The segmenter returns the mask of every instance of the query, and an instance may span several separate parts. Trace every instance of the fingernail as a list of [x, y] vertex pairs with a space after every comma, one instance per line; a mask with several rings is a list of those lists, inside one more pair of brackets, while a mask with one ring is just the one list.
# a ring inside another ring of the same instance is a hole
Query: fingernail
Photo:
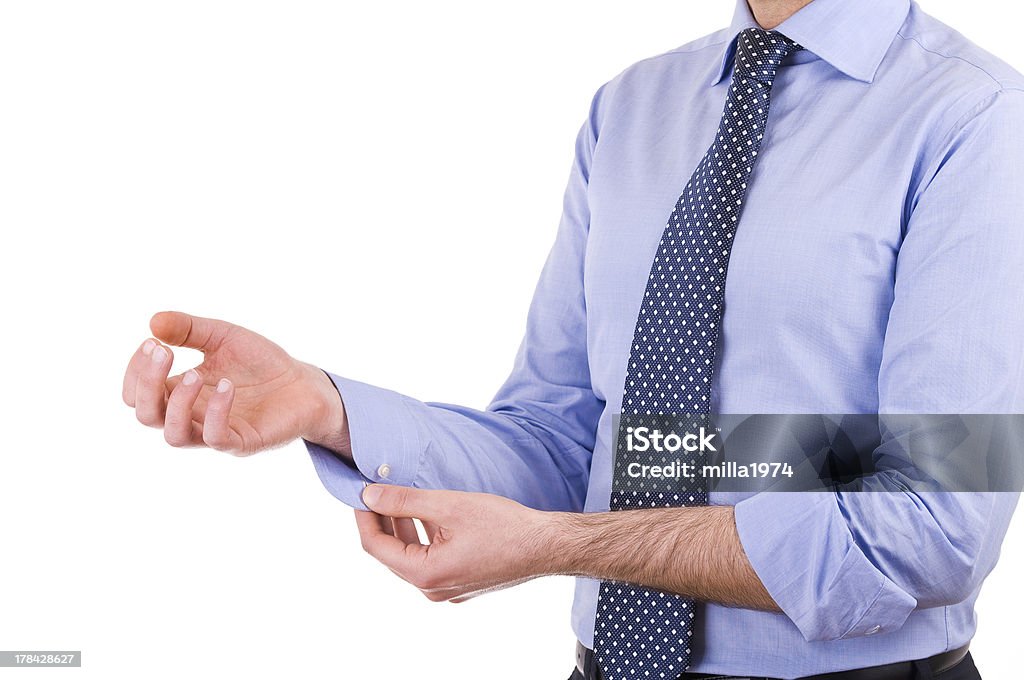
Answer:
[[197, 382], [199, 378], [198, 373], [193, 369], [191, 369], [185, 373], [182, 378], [182, 382], [185, 386], [189, 386]]
[[142, 354], [149, 356], [153, 351], [156, 348], [157, 344], [154, 340], [150, 339], [145, 341], [142, 347]]
[[219, 393], [224, 393], [230, 390], [231, 386], [231, 382], [226, 378], [222, 378], [218, 383], [216, 390]]
[[370, 485], [365, 487], [362, 493], [362, 499], [367, 506], [372, 508], [379, 500], [383, 492], [379, 485]]
[[152, 361], [159, 364], [163, 362], [167, 358], [168, 354], [167, 350], [162, 346], [157, 345], [152, 351], [151, 356]]

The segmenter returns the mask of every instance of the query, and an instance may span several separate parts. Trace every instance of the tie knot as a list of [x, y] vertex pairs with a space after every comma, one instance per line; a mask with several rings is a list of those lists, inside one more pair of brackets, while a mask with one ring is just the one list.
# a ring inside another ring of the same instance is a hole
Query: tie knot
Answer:
[[734, 76], [757, 80], [771, 87], [774, 81], [777, 70], [784, 58], [793, 52], [802, 49], [799, 45], [780, 33], [751, 27], [741, 32], [737, 39]]

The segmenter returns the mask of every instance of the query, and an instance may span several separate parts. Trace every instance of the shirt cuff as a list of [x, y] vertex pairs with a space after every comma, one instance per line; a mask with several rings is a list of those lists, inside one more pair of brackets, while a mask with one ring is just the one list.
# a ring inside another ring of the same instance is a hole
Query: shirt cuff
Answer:
[[741, 543], [752, 566], [771, 596], [808, 642], [837, 640], [881, 634], [899, 629], [917, 606], [917, 601], [873, 565], [856, 544], [833, 493], [793, 492], [764, 492], [742, 501], [735, 506], [735, 519]]
[[346, 463], [336, 454], [311, 442], [305, 442], [318, 475], [327, 490], [339, 500], [353, 508], [367, 510], [361, 499], [362, 488], [371, 483], [384, 483], [411, 487], [418, 475], [424, 446], [420, 432], [409, 405], [410, 399], [400, 394], [327, 373], [340, 393], [346, 413], [355, 467]]

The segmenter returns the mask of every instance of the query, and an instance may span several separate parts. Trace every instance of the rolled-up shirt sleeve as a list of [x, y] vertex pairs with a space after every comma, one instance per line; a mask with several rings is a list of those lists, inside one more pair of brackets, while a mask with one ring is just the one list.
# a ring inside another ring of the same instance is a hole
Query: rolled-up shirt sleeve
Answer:
[[592, 390], [587, 352], [587, 322], [583, 283], [584, 261], [589, 223], [587, 192], [591, 159], [597, 143], [598, 119], [602, 88], [594, 99], [589, 118], [580, 130], [556, 239], [543, 270], [530, 307], [526, 331], [510, 376], [489, 406], [483, 410], [426, 402], [332, 375], [348, 414], [354, 467], [323, 448], [307, 442], [317, 472], [327, 489], [343, 502], [361, 509], [360, 490], [369, 482], [495, 493], [544, 510], [583, 510], [597, 424], [605, 404]]
[[[957, 121], [908, 197], [908, 217], [897, 263], [894, 298], [886, 331], [879, 375], [879, 414], [1016, 414], [1024, 408], [1024, 315], [1019, 311], [1024, 294], [1024, 125], [1024, 92], [997, 87]], [[744, 550], [768, 592], [809, 642], [882, 634], [899, 629], [915, 609], [954, 605], [973, 596], [995, 563], [1019, 494], [1006, 492], [916, 492], [899, 483], [896, 471], [881, 469], [865, 482], [866, 491], [826, 493], [761, 493], [736, 504], [736, 524]]]

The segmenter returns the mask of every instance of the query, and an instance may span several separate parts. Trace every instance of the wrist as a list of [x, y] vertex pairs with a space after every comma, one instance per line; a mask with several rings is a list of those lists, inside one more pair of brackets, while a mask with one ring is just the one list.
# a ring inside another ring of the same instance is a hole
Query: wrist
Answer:
[[560, 575], [575, 575], [579, 573], [574, 559], [572, 546], [579, 531], [578, 523], [574, 521], [578, 513], [556, 512], [548, 512], [531, 510], [534, 516], [533, 521], [527, 524], [528, 532], [526, 539], [530, 547], [528, 551], [532, 566], [532, 570], [537, 576]]
[[330, 450], [346, 458], [351, 458], [351, 445], [346, 414], [342, 398], [332, 380], [323, 370], [308, 364], [304, 364], [311, 384], [311, 391], [314, 396], [314, 406], [311, 410], [311, 416], [301, 437], [306, 440]]

